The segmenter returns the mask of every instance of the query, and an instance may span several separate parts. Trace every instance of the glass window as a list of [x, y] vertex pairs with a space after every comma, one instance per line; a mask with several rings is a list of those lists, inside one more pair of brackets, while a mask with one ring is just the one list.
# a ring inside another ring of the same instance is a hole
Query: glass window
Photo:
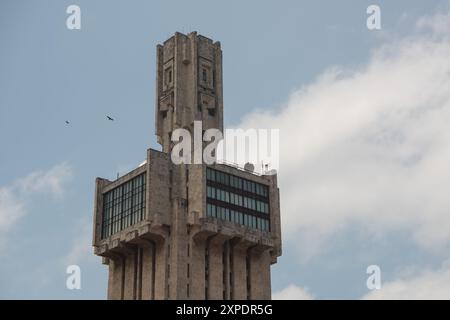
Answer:
[[124, 229], [135, 223], [140, 221], [144, 218], [145, 208], [145, 173], [140, 175], [127, 182], [104, 194], [102, 229], [102, 238], [108, 237], [115, 233]]
[[[217, 207], [217, 210], [209, 209], [213, 211], [217, 218], [231, 221], [254, 228], [262, 230], [269, 229], [269, 223], [263, 218], [255, 217], [250, 211], [248, 215], [242, 212], [234, 210], [236, 206], [242, 207], [255, 212], [269, 214], [269, 207], [268, 198], [265, 202], [262, 197], [267, 198], [268, 193], [268, 187], [264, 185], [217, 170], [211, 168], [207, 168], [206, 176], [209, 181], [214, 181], [220, 184], [229, 186], [237, 190], [245, 192], [249, 196], [244, 196], [234, 192], [230, 192], [221, 188], [217, 189], [211, 186], [207, 186], [207, 199], [216, 199], [223, 202], [223, 207]], [[120, 194], [120, 189], [116, 193], [112, 194], [111, 206], [110, 219], [112, 224], [116, 222], [114, 218], [121, 208], [116, 206], [116, 198], [120, 199], [125, 196]], [[131, 207], [134, 213], [134, 200], [132, 199]], [[124, 210], [127, 210], [129, 204], [125, 203]], [[134, 219], [132, 215], [130, 224], [134, 223]], [[128, 220], [124, 220], [126, 225], [129, 224]], [[122, 192], [127, 193], [127, 188]], [[211, 213], [208, 210], [208, 215]]]

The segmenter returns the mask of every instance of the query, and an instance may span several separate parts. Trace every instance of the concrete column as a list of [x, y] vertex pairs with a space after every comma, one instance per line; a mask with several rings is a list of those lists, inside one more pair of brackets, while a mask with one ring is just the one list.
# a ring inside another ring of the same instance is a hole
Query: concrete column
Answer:
[[109, 264], [108, 290], [107, 298], [110, 300], [118, 300], [122, 299], [122, 284], [123, 276], [122, 278], [123, 270], [123, 262], [121, 258], [117, 257], [118, 258], [110, 259]]
[[167, 289], [166, 285], [167, 281], [167, 248], [166, 250], [167, 245], [165, 241], [161, 241], [156, 243], [156, 249], [155, 256], [156, 260], [155, 267], [155, 295], [154, 300], [162, 300], [167, 299]]
[[237, 239], [232, 241], [231, 246], [231, 266], [232, 274], [231, 289], [232, 295], [231, 299], [238, 300], [247, 300], [247, 274], [246, 265], [247, 249], [254, 244], [252, 243], [241, 239]]
[[250, 257], [250, 300], [269, 300], [271, 297], [271, 287], [270, 274], [271, 258], [269, 250], [261, 250], [260, 251], [258, 247], [254, 247], [250, 249], [249, 248], [248, 253]]
[[136, 299], [137, 283], [137, 250], [135, 249], [126, 255], [125, 270], [125, 279], [124, 292], [123, 296], [125, 300], [132, 300]]
[[190, 286], [190, 298], [204, 300], [205, 298], [205, 241], [197, 241], [193, 240], [191, 243], [190, 254], [191, 255], [190, 262], [190, 279], [191, 277]]
[[224, 293], [223, 299], [226, 300], [230, 300], [230, 273], [231, 269], [230, 262], [230, 245], [229, 241], [225, 241], [223, 244], [223, 256], [222, 254], [223, 260], [223, 280], [224, 288], [223, 288], [225, 295]]
[[141, 247], [142, 251], [142, 267], [141, 290], [141, 300], [149, 300], [154, 299], [155, 272], [154, 267], [155, 263], [154, 262], [154, 243], [149, 243], [148, 245], [144, 245]]
[[206, 297], [210, 300], [223, 300], [223, 292], [224, 288], [223, 283], [223, 245], [224, 241], [229, 239], [231, 237], [224, 234], [218, 234], [213, 236], [209, 242], [208, 251], [209, 249], [208, 260], [209, 258], [208, 297]]

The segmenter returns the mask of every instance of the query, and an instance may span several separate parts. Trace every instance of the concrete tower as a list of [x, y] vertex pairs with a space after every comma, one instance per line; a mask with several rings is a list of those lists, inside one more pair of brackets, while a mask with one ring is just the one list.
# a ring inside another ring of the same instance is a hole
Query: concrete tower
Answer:
[[202, 121], [203, 129], [214, 128], [223, 131], [222, 58], [222, 52], [219, 43], [193, 32], [187, 35], [177, 33], [163, 44], [157, 46], [156, 106], [155, 110], [156, 134], [164, 152], [170, 152], [171, 132], [178, 127], [192, 130], [194, 120]]
[[170, 153], [172, 146], [170, 137], [174, 129], [183, 128], [192, 132], [194, 120], [202, 121], [203, 129], [216, 128], [223, 131], [222, 56], [220, 44], [193, 32], [187, 35], [178, 33], [157, 47], [156, 134], [163, 151], [147, 149], [147, 162], [114, 181], [97, 178], [96, 185], [93, 245], [96, 254], [103, 257], [103, 262], [109, 266], [108, 299], [271, 299], [270, 267], [281, 254], [281, 240], [279, 198], [276, 175], [259, 175], [234, 166], [219, 164], [175, 165], [171, 160]]

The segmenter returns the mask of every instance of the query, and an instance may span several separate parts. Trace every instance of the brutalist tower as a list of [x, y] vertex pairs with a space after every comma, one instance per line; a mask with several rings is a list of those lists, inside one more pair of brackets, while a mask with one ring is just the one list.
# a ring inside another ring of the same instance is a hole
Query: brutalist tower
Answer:
[[194, 121], [202, 121], [203, 129], [216, 128], [223, 131], [222, 52], [219, 43], [193, 32], [186, 35], [177, 33], [157, 47], [156, 102], [155, 113], [157, 138], [162, 147], [162, 151], [147, 149], [147, 162], [114, 181], [96, 178], [93, 243], [95, 253], [103, 258], [103, 263], [109, 266], [108, 299], [271, 299], [270, 268], [281, 254], [280, 205], [276, 174], [258, 174], [236, 166], [216, 163], [212, 165], [200, 164], [173, 164], [170, 154], [173, 146], [170, 135], [176, 128], [183, 128], [193, 132]]

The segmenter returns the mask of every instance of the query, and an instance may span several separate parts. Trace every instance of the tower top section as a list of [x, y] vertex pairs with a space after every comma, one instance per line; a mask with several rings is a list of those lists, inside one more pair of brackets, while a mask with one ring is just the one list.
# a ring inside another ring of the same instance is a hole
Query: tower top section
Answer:
[[186, 35], [178, 32], [173, 36], [166, 40], [163, 44], [157, 45], [157, 60], [155, 125], [158, 142], [162, 146], [163, 152], [170, 152], [172, 146], [171, 137], [173, 130], [180, 128], [188, 129], [192, 134], [194, 121], [202, 121], [203, 130], [214, 128], [223, 131], [223, 95], [222, 72], [222, 53], [220, 43], [193, 32]]

